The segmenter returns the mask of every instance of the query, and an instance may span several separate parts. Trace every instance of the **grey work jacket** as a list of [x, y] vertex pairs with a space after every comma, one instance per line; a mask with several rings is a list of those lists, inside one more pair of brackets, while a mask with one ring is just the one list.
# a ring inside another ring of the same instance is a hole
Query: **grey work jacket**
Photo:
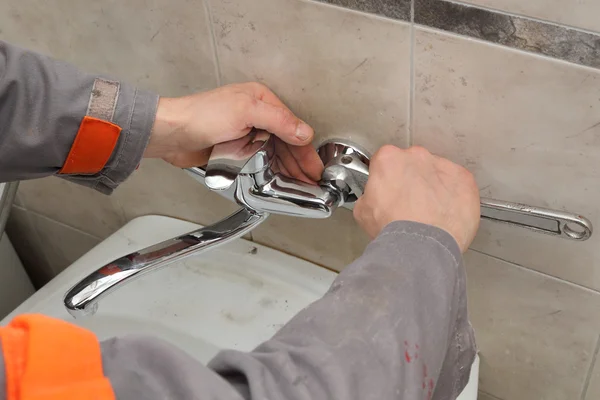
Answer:
[[[275, 336], [248, 353], [223, 349], [206, 367], [170, 344], [155, 338], [134, 336], [113, 338], [101, 343], [103, 367], [118, 399], [193, 399], [380, 400], [389, 399], [408, 400], [455, 399], [466, 385], [476, 350], [473, 333], [467, 314], [465, 271], [459, 247], [449, 234], [437, 228], [413, 222], [399, 221], [389, 224], [368, 247], [362, 256], [343, 270], [323, 297], [307, 307], [286, 324]], [[42, 177], [57, 173], [66, 158], [87, 108], [96, 76], [85, 74], [70, 66], [0, 41], [0, 181], [7, 181]], [[123, 128], [118, 144], [105, 168], [99, 174], [67, 178], [109, 194], [131, 174], [139, 163], [151, 132], [159, 96], [120, 83], [113, 121]], [[0, 400], [6, 400], [3, 359], [0, 355]], [[418, 346], [418, 358], [407, 347], [413, 351]]]

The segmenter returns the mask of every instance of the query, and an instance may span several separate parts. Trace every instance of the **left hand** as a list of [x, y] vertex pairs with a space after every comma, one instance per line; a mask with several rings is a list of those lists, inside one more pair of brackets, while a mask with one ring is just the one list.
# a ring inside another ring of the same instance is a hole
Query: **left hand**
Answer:
[[369, 176], [364, 195], [357, 200], [353, 211], [355, 219], [368, 235], [375, 239], [388, 223], [396, 221], [413, 221], [437, 227], [446, 231], [455, 239], [462, 252], [466, 252], [476, 235], [480, 220], [480, 205], [479, 190], [472, 174], [464, 168], [446, 159], [433, 155], [421, 147], [412, 147], [405, 150], [387, 144], [376, 152], [370, 161]]
[[277, 154], [291, 175], [304, 181], [316, 182], [322, 177], [323, 165], [315, 150], [310, 144], [314, 136], [313, 129], [293, 114], [272, 91], [262, 84], [256, 83], [244, 83], [224, 86], [213, 90], [179, 98], [160, 98], [155, 123], [144, 157], [153, 158], [160, 158], [180, 168], [206, 165], [212, 148], [216, 144], [236, 139], [247, 135], [253, 127], [266, 130], [279, 138], [276, 144]]

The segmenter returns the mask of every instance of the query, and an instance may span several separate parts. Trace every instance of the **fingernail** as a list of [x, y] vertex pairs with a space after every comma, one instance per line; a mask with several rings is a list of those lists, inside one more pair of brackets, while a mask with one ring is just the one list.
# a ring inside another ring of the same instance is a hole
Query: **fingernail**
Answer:
[[312, 130], [306, 123], [302, 122], [300, 122], [297, 127], [295, 135], [297, 139], [303, 142], [308, 140], [312, 134]]

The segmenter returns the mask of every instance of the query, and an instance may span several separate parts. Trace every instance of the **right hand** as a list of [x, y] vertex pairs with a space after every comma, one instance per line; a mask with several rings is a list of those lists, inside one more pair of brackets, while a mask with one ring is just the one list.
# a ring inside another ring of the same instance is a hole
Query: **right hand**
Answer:
[[433, 155], [421, 147], [414, 147], [404, 150], [387, 144], [375, 154], [370, 163], [370, 176], [363, 195], [355, 205], [354, 216], [358, 223], [373, 239], [385, 226], [394, 221], [414, 221], [438, 227], [448, 232], [457, 242], [462, 252], [466, 251], [473, 240], [478, 229], [480, 218], [480, 201], [478, 188], [472, 174], [464, 168], [445, 159]]
[[212, 147], [217, 144], [244, 137], [254, 128], [263, 129], [277, 136], [276, 141], [277, 155], [289, 174], [308, 183], [316, 183], [320, 178], [323, 171], [323, 164], [316, 151], [310, 143], [315, 135], [313, 129], [293, 114], [273, 92], [262, 84], [250, 82], [225, 86], [212, 90], [178, 98], [161, 98], [158, 105], [155, 121], [149, 143], [144, 154], [148, 158], [161, 158], [174, 165], [182, 168], [205, 165], [208, 161]]

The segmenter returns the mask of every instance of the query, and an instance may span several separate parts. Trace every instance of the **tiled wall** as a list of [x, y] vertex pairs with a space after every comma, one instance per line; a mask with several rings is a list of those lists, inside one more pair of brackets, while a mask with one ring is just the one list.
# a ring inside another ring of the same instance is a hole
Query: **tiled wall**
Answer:
[[[437, 0], [302, 0], [144, 0], [83, 2], [75, 0], [0, 1], [0, 37], [72, 62], [88, 70], [107, 73], [170, 96], [211, 88], [224, 83], [257, 80], [268, 84], [299, 115], [317, 129], [317, 142], [334, 137], [350, 138], [374, 152], [382, 143], [419, 144], [464, 165], [475, 173], [483, 196], [582, 213], [600, 227], [600, 33], [600, 2], [589, 0], [473, 0], [466, 4]], [[484, 221], [478, 236], [466, 258], [469, 281], [470, 310], [480, 346], [482, 399], [600, 399], [600, 364], [597, 360], [600, 338], [600, 233], [580, 244]], [[7, 229], [38, 284], [42, 284], [133, 217], [146, 214], [163, 214], [207, 224], [235, 209], [194, 182], [181, 171], [158, 161], [144, 161], [140, 169], [110, 198], [55, 178], [23, 182]], [[338, 270], [359, 255], [368, 241], [344, 209], [329, 220], [317, 221], [273, 217], [251, 234], [254, 240]]]

